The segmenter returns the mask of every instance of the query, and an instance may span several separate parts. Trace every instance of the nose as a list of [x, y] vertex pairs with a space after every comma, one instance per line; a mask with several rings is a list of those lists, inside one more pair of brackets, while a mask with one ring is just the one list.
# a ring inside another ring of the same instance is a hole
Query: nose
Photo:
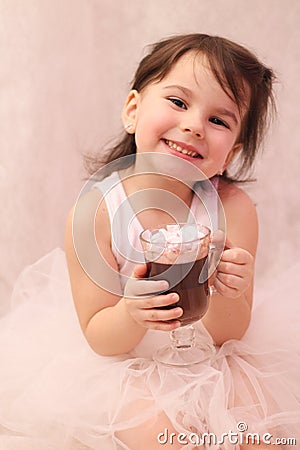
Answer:
[[200, 120], [199, 115], [197, 118], [193, 117], [190, 116], [189, 119], [185, 118], [185, 122], [182, 124], [182, 128], [185, 133], [191, 134], [195, 136], [200, 139], [204, 137], [204, 130], [201, 119]]
[[204, 137], [204, 133], [202, 131], [198, 130], [197, 131], [195, 127], [188, 127], [190, 128], [186, 128], [183, 130], [187, 133], [190, 133], [194, 135], [198, 138], [202, 138]]

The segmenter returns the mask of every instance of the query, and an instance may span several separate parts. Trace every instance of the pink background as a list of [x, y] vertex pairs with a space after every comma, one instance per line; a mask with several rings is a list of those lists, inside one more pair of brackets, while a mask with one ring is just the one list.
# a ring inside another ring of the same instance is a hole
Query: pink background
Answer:
[[33, 262], [56, 246], [63, 246], [64, 225], [69, 208], [75, 201], [83, 182], [82, 153], [96, 149], [121, 130], [120, 113], [133, 72], [144, 53], [145, 46], [167, 35], [185, 32], [203, 32], [225, 36], [249, 47], [278, 73], [279, 81], [276, 87], [279, 113], [266, 142], [264, 154], [257, 166], [258, 183], [248, 188], [257, 205], [260, 222], [260, 244], [257, 261], [257, 284], [262, 284], [268, 276], [276, 276], [281, 269], [288, 267], [300, 258], [300, 216], [299, 193], [300, 184], [299, 115], [299, 80], [300, 4], [298, 0], [151, 0], [42, 0], [0, 0], [0, 151], [1, 215], [0, 238], [1, 253], [0, 274], [0, 312], [5, 309], [16, 278], [24, 266]]

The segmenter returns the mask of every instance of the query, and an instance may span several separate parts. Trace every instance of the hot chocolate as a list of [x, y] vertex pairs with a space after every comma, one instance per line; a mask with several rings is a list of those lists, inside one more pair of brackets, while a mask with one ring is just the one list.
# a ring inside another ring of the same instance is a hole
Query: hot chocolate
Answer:
[[178, 306], [182, 307], [184, 312], [180, 319], [182, 326], [190, 324], [199, 320], [205, 313], [208, 307], [209, 291], [207, 278], [207, 274], [202, 273], [201, 278], [207, 281], [199, 282], [199, 277], [202, 270], [207, 272], [207, 263], [204, 268], [207, 257], [189, 263], [167, 264], [159, 262], [152, 262], [148, 263], [149, 271], [149, 277], [153, 277], [158, 280], [166, 279], [169, 283], [170, 289], [164, 293], [173, 292], [178, 293], [180, 298], [177, 303], [166, 307], [163, 309], [169, 309]]

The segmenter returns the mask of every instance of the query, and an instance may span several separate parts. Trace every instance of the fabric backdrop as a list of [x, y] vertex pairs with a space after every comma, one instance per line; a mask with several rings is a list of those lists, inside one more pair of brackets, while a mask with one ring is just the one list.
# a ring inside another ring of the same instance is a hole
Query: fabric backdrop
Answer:
[[31, 263], [56, 246], [63, 246], [64, 227], [68, 211], [76, 199], [84, 180], [81, 154], [98, 149], [121, 130], [120, 112], [134, 71], [147, 45], [167, 35], [189, 32], [201, 32], [225, 36], [249, 47], [277, 72], [279, 80], [276, 87], [279, 113], [265, 144], [265, 150], [256, 170], [258, 182], [248, 188], [257, 205], [260, 222], [260, 239], [257, 263], [258, 284], [292, 264], [300, 255], [299, 225], [300, 221], [299, 192], [300, 151], [298, 142], [299, 110], [299, 72], [300, 2], [296, 0], [163, 0], [70, 0], [0, 0], [0, 184], [1, 217], [0, 234], [1, 255], [0, 272], [0, 312], [5, 310], [16, 278], [24, 266]]

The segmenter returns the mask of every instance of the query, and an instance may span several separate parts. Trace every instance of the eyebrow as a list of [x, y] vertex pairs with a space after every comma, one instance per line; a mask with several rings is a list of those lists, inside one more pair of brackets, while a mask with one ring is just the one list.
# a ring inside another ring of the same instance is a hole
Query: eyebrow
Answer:
[[164, 89], [176, 88], [180, 90], [185, 94], [189, 96], [193, 95], [192, 94], [192, 91], [189, 89], [183, 86], [179, 85], [167, 85], [169, 86], [165, 86]]
[[220, 108], [216, 109], [216, 112], [224, 116], [230, 117], [234, 121], [236, 125], [238, 125], [238, 121], [236, 115], [231, 111], [225, 108]]
[[[238, 125], [238, 121], [236, 116], [232, 111], [227, 109], [228, 108], [217, 108], [216, 111], [219, 114], [229, 117], [234, 121], [236, 125]], [[189, 96], [190, 98], [192, 95], [192, 91], [189, 89], [183, 86], [179, 85], [169, 85], [162, 88], [165, 89], [176, 88], [182, 91], [184, 94]]]

